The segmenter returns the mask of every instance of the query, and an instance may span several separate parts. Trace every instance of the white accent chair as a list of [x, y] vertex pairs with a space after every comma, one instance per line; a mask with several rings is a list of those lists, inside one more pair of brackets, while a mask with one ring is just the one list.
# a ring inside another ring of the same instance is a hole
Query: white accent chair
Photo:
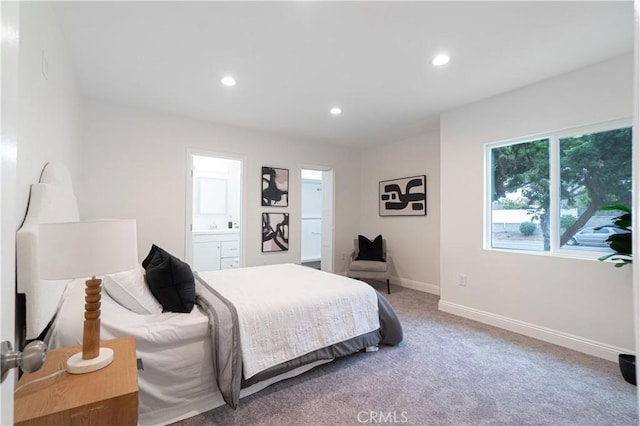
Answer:
[[386, 249], [386, 239], [382, 240], [383, 257], [386, 261], [385, 262], [368, 260], [355, 260], [358, 256], [359, 248], [358, 239], [354, 239], [354, 249], [350, 255], [350, 262], [348, 267], [347, 276], [351, 278], [362, 279], [370, 279], [386, 281], [387, 287], [387, 293], [390, 294], [390, 280], [391, 260], [392, 262], [391, 254]]

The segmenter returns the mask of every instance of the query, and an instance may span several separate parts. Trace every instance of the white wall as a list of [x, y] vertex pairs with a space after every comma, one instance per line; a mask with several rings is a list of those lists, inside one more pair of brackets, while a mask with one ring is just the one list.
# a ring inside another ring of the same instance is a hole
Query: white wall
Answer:
[[[484, 166], [484, 144], [516, 137], [632, 116], [633, 61], [630, 55], [625, 56], [457, 109], [441, 115], [441, 276], [441, 309], [497, 325], [616, 361], [618, 352], [634, 352], [632, 268], [619, 269], [598, 261], [483, 250]], [[458, 286], [458, 276], [462, 273], [468, 276], [467, 286]]]
[[[384, 236], [393, 259], [392, 282], [433, 293], [439, 293], [440, 231], [440, 153], [439, 134], [434, 132], [362, 151], [360, 187], [362, 201], [358, 233], [372, 238], [380, 234]], [[379, 191], [379, 181], [412, 176], [427, 175], [427, 215], [407, 217], [380, 217], [378, 205]]]
[[[78, 118], [79, 94], [73, 69], [69, 60], [67, 48], [50, 3], [44, 2], [21, 2], [20, 15], [21, 32], [20, 37], [19, 68], [19, 118], [17, 172], [17, 217], [18, 225], [22, 222], [27, 206], [30, 184], [38, 181], [43, 167], [48, 161], [60, 161], [69, 167], [72, 178], [75, 183], [77, 177], [79, 157]], [[46, 78], [43, 72], [43, 51], [47, 65]]]
[[[247, 175], [243, 177], [245, 184], [247, 210], [241, 228], [243, 232], [244, 266], [289, 262], [298, 262], [300, 246], [300, 168], [306, 164], [323, 165], [335, 169], [335, 228], [336, 254], [348, 250], [351, 246], [359, 209], [358, 186], [357, 154], [353, 150], [289, 138], [146, 110], [131, 108], [99, 101], [87, 101], [82, 111], [82, 166], [78, 194], [81, 212], [85, 218], [112, 217], [137, 218], [139, 259], [143, 259], [153, 242], [180, 258], [185, 258], [186, 158], [188, 148], [238, 155], [245, 157]], [[289, 252], [261, 254], [261, 215], [263, 211], [286, 211], [290, 213]], [[261, 208], [261, 166], [289, 168], [290, 200], [288, 208]], [[346, 270], [344, 263], [337, 258], [336, 271]]]

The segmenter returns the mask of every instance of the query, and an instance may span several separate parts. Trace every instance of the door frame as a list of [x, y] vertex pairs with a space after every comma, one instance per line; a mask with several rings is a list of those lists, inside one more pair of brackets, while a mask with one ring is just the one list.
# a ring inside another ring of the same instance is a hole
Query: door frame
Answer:
[[193, 260], [193, 252], [192, 248], [193, 244], [191, 230], [193, 214], [193, 156], [204, 156], [237, 161], [241, 161], [241, 170], [240, 183], [241, 193], [239, 194], [240, 200], [239, 236], [240, 254], [240, 267], [244, 266], [246, 261], [246, 232], [244, 232], [245, 226], [246, 208], [247, 176], [247, 161], [245, 156], [226, 152], [213, 151], [197, 148], [187, 148], [186, 153], [186, 183], [185, 192], [186, 196], [185, 221], [185, 262], [192, 266]]

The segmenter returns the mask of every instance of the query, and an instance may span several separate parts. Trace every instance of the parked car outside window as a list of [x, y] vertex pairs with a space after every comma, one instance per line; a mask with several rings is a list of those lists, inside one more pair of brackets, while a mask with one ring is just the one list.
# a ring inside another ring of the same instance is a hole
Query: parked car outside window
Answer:
[[627, 231], [611, 226], [605, 226], [599, 227], [586, 227], [577, 232], [566, 244], [570, 246], [582, 245], [587, 246], [608, 246], [607, 239], [610, 235], [618, 233], [627, 233]]

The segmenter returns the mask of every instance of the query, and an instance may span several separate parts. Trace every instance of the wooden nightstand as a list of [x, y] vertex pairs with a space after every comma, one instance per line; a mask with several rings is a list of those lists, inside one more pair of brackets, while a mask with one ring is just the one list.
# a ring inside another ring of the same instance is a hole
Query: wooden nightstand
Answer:
[[[135, 349], [135, 340], [132, 336], [101, 342], [101, 346], [112, 348], [114, 352], [113, 362], [103, 369], [90, 373], [75, 375], [65, 372], [37, 383], [30, 384], [21, 388], [15, 393], [14, 406], [14, 422], [16, 426], [41, 425], [136, 425], [138, 416], [138, 396], [137, 367]], [[25, 373], [19, 381], [16, 388], [66, 368], [66, 361], [73, 354], [81, 351], [81, 346], [49, 350], [44, 366], [34, 373]]]

